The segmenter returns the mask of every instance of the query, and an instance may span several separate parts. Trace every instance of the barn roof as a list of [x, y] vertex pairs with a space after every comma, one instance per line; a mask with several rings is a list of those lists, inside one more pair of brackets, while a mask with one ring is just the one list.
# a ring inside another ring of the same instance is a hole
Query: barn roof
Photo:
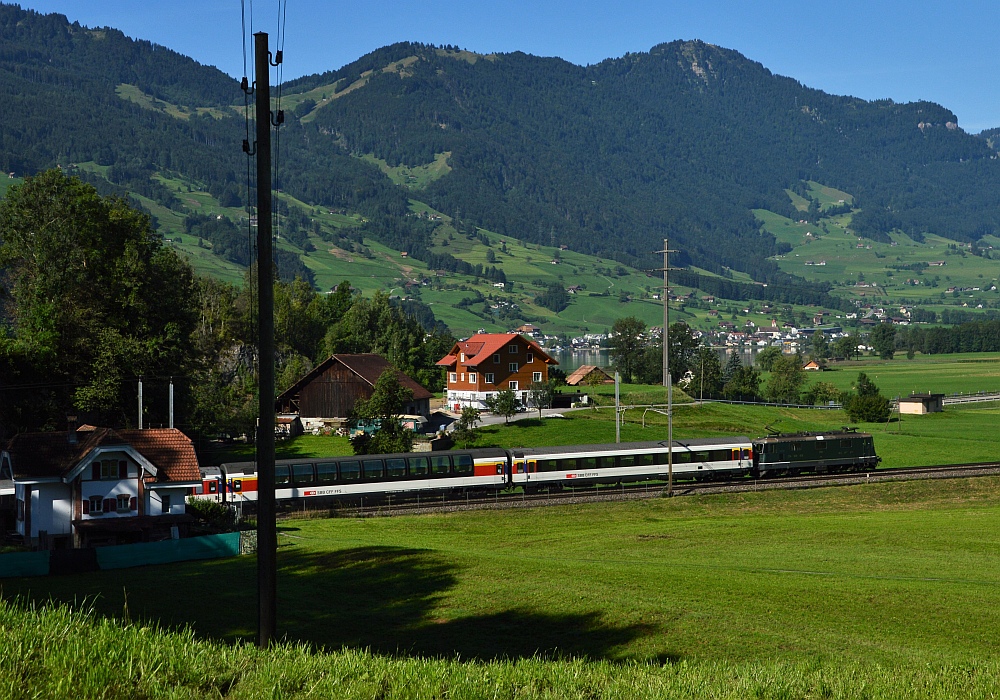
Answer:
[[572, 372], [566, 379], [566, 384], [570, 386], [575, 386], [587, 378], [592, 373], [596, 371], [606, 380], [611, 379], [611, 377], [599, 367], [591, 365], [582, 365]]
[[[292, 398], [301, 392], [304, 387], [321, 376], [334, 364], [341, 364], [373, 387], [381, 374], [392, 366], [387, 360], [378, 354], [370, 353], [360, 354], [333, 354], [304, 376], [288, 389], [277, 397], [278, 403]], [[413, 392], [413, 398], [417, 400], [433, 398], [433, 394], [403, 372], [396, 370], [397, 378], [401, 386], [408, 388]]]

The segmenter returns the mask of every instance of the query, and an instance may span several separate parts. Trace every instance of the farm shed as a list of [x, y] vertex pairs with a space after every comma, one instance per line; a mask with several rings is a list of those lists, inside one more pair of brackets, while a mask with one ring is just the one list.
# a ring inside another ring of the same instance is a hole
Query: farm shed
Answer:
[[570, 386], [589, 385], [593, 383], [600, 384], [614, 383], [613, 378], [597, 366], [587, 365], [582, 365], [571, 373], [566, 379], [566, 384]]
[[899, 410], [901, 414], [911, 414], [920, 415], [942, 411], [944, 394], [935, 394], [928, 393], [924, 394], [913, 394], [908, 397], [900, 398], [899, 403]]

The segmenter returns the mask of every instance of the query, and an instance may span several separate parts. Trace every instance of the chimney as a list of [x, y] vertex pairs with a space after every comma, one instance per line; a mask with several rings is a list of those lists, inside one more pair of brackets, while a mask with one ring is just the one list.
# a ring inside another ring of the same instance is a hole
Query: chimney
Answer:
[[77, 444], [78, 437], [77, 432], [77, 416], [73, 415], [67, 415], [67, 440], [69, 444], [73, 445]]

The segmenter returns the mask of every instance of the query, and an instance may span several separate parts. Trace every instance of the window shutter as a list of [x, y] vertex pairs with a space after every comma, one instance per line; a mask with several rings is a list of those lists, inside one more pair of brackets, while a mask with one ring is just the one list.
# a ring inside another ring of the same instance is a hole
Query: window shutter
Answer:
[[130, 510], [135, 511], [137, 511], [138, 501], [137, 497], [132, 497], [130, 500]]
[[127, 465], [127, 461], [123, 460], [119, 460], [118, 467], [119, 465], [119, 478], [123, 479], [127, 478], [128, 474]]
[[103, 502], [103, 511], [106, 513], [114, 513], [117, 509], [117, 504], [116, 499], [112, 498], [106, 498]]
[[101, 476], [101, 470], [99, 462], [92, 462], [92, 480], [100, 480]]
[[84, 515], [88, 515], [90, 510], [90, 503], [89, 499], [82, 499], [82, 512]]

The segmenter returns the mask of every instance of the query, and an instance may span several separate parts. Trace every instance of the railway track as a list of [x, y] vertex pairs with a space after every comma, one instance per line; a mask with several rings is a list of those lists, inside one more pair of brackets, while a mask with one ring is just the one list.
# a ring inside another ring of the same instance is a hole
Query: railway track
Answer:
[[[496, 492], [480, 495], [473, 494], [428, 496], [424, 498], [407, 496], [402, 500], [391, 495], [364, 503], [339, 505], [334, 508], [291, 510], [280, 514], [278, 518], [325, 517], [384, 517], [408, 514], [533, 507], [548, 505], [630, 500], [661, 497], [666, 491], [666, 482], [645, 481], [628, 484], [580, 487], [535, 493], [513, 492]], [[981, 463], [877, 470], [843, 474], [809, 475], [768, 479], [745, 478], [721, 481], [695, 482], [674, 482], [673, 496], [746, 492], [780, 489], [800, 489], [902, 480], [955, 478], [1000, 475], [1000, 462]]]

